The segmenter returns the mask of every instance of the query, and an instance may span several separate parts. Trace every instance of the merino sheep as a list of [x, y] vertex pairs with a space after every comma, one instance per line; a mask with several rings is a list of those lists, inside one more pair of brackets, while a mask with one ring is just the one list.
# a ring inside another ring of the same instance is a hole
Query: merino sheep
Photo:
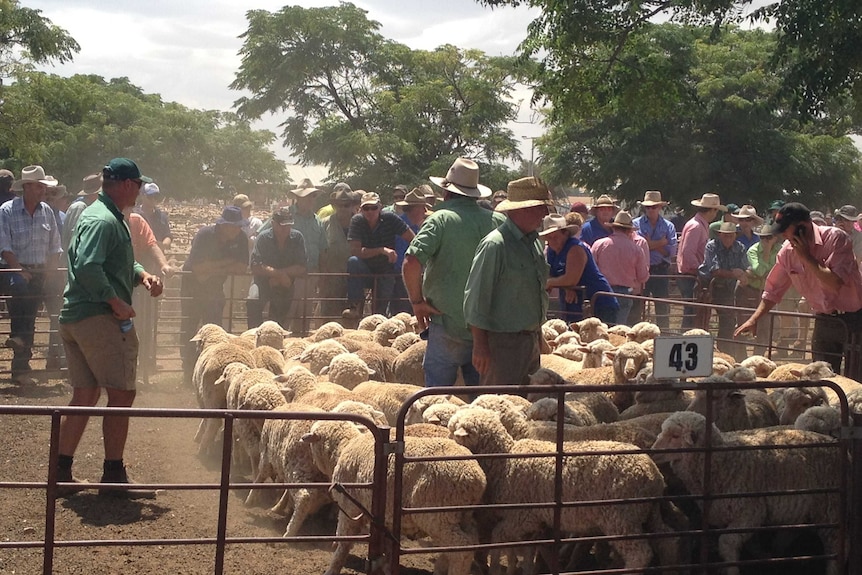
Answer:
[[557, 318], [554, 318], [547, 320], [543, 323], [542, 327], [546, 327], [555, 332], [557, 336], [569, 331], [569, 327], [567, 323], [561, 319]]
[[389, 318], [376, 326], [372, 333], [373, 340], [380, 345], [385, 347], [389, 347], [394, 339], [407, 332], [407, 328], [403, 321], [395, 318]]
[[[625, 453], [635, 449], [634, 445], [605, 441], [565, 443], [565, 451], [584, 454], [565, 457], [563, 463], [563, 501], [619, 500], [662, 496], [665, 485], [661, 473], [648, 455], [641, 453]], [[488, 486], [482, 501], [498, 504], [522, 504], [551, 502], [555, 500], [555, 462], [553, 458], [530, 458], [520, 459], [482, 459], [481, 464], [488, 479]], [[607, 506], [566, 507], [562, 511], [560, 527], [563, 532], [570, 534], [638, 535], [644, 533], [644, 524], [649, 524], [654, 532], [670, 532], [661, 519], [659, 504], [639, 502]], [[555, 446], [545, 441], [525, 440], [516, 441], [506, 431], [497, 413], [486, 409], [470, 407], [459, 411], [450, 419], [449, 428], [456, 441], [475, 454], [511, 453], [518, 454], [553, 453]], [[489, 529], [491, 543], [522, 541], [538, 535], [546, 526], [554, 524], [554, 509], [534, 507], [524, 509], [483, 511], [479, 518], [480, 530]], [[609, 542], [622, 558], [626, 569], [642, 569], [649, 566], [653, 554], [647, 540], [635, 538]], [[492, 574], [497, 570], [499, 551], [493, 550], [492, 555]], [[677, 559], [676, 554], [664, 552], [661, 560], [673, 562]], [[612, 455], [590, 455], [600, 451], [620, 451]], [[666, 550], [670, 547], [668, 539], [661, 539], [661, 547]]]
[[573, 361], [582, 361], [584, 358], [583, 346], [579, 342], [574, 342], [556, 346], [551, 354]]
[[277, 350], [268, 345], [252, 348], [251, 353], [254, 358], [256, 366], [267, 370], [276, 375], [284, 373], [288, 367], [284, 357], [279, 349]]
[[393, 340], [391, 347], [397, 351], [400, 354], [413, 345], [422, 341], [418, 333], [410, 331], [400, 335]]
[[310, 334], [309, 339], [312, 342], [318, 342], [339, 337], [343, 335], [345, 331], [342, 325], [336, 322], [326, 322]]
[[381, 381], [396, 381], [394, 377], [394, 363], [399, 354], [396, 350], [390, 347], [386, 347], [373, 342], [368, 342], [353, 352], [359, 357], [365, 361], [369, 368], [375, 370], [375, 377]]
[[581, 341], [585, 344], [598, 339], [608, 339], [608, 326], [599, 319], [594, 317], [590, 317], [570, 325], [573, 330], [578, 331]]
[[425, 378], [423, 364], [425, 355], [427, 348], [427, 341], [420, 340], [398, 354], [393, 363], [393, 380], [401, 383], [419, 386], [425, 386]]
[[267, 346], [280, 351], [283, 347], [285, 337], [289, 336], [290, 332], [286, 331], [275, 321], [268, 320], [264, 322], [254, 330], [255, 334], [255, 343], [256, 347]]
[[611, 365], [612, 362], [607, 353], [612, 352], [616, 349], [615, 345], [608, 341], [603, 339], [597, 339], [582, 347], [581, 350], [584, 354], [583, 363], [582, 367], [586, 369], [602, 367]]
[[[841, 474], [839, 450], [823, 447], [802, 449], [776, 448], [762, 450], [730, 451], [719, 450], [712, 453], [709, 492], [712, 496], [725, 494], [806, 490], [838, 489]], [[766, 525], [791, 525], [801, 523], [832, 524], [840, 521], [841, 510], [838, 494], [818, 492], [803, 495], [758, 497], [720, 498], [721, 504], [709, 505], [706, 520], [711, 526], [733, 530], [752, 529]], [[823, 442], [823, 437], [819, 434], [790, 429], [766, 430], [746, 434], [724, 433], [713, 425], [710, 447], [756, 446], [787, 446]], [[653, 449], [707, 448], [706, 421], [702, 415], [691, 412], [678, 412], [667, 418]], [[657, 461], [670, 463], [673, 471], [683, 482], [692, 495], [704, 494], [704, 452], [674, 452], [653, 454]], [[752, 536], [751, 532], [741, 531], [720, 534], [717, 549], [724, 562], [739, 562], [742, 545]], [[839, 551], [838, 530], [830, 527], [817, 530], [828, 555]], [[827, 570], [828, 575], [839, 575], [836, 561], [830, 561]], [[739, 575], [739, 567], [727, 567], [727, 574]]]
[[370, 379], [375, 373], [360, 357], [352, 353], [345, 353], [334, 356], [329, 365], [324, 367], [320, 372], [321, 375], [327, 375], [330, 382], [340, 385], [349, 390], [354, 388], [359, 384]]
[[361, 319], [358, 325], [358, 330], [363, 331], [367, 331], [372, 332], [380, 324], [387, 320], [386, 316], [379, 314], [372, 314]]
[[[609, 398], [605, 394], [594, 392], [568, 392], [565, 397], [566, 401], [578, 401], [590, 409], [598, 423], [609, 423], [619, 420], [619, 411]], [[559, 373], [546, 367], [542, 367], [530, 376], [530, 385], [573, 385], [564, 379]], [[544, 397], [550, 397], [552, 394], [530, 393], [527, 398], [534, 402]]]
[[829, 404], [827, 396], [822, 388], [813, 386], [803, 386], [805, 387], [782, 388], [776, 388], [768, 394], [779, 415], [779, 425], [792, 425], [802, 413], [811, 407]]
[[842, 425], [840, 413], [837, 409], [826, 405], [817, 405], [809, 408], [799, 415], [794, 422], [793, 427], [799, 430], [817, 432], [835, 438], [839, 438]]
[[556, 349], [558, 347], [570, 343], [574, 343], [581, 344], [580, 336], [578, 332], [572, 331], [564, 331], [555, 338], [553, 347]]
[[[751, 389], [741, 390], [731, 388], [711, 389], [713, 408], [714, 422], [717, 427], [724, 431], [731, 431], [774, 426], [779, 424], [778, 414], [765, 392]], [[694, 398], [686, 410], [705, 415], [707, 406], [707, 392], [704, 387], [695, 391]], [[713, 376], [701, 382], [706, 384], [728, 382], [728, 380], [719, 376]]]
[[[803, 369], [810, 364], [794, 363], [785, 363], [775, 367], [766, 378], [768, 381], [794, 381], [799, 380]], [[827, 365], [826, 362], [821, 362]]]
[[656, 324], [649, 322], [640, 322], [633, 325], [627, 336], [629, 341], [633, 341], [641, 344], [648, 340], [653, 340], [661, 335], [661, 329]]
[[430, 406], [440, 404], [450, 404], [459, 407], [466, 405], [466, 402], [456, 396], [448, 394], [434, 394], [421, 397], [412, 402], [408, 410], [405, 420], [406, 425], [421, 423], [424, 422], [424, 413]]
[[[447, 507], [476, 505], [480, 502], [486, 486], [485, 474], [477, 462], [469, 460], [439, 460], [414, 462], [404, 466], [402, 504], [406, 507]], [[321, 421], [314, 424], [302, 440], [312, 446], [313, 458], [319, 471], [325, 473], [331, 470], [332, 484], [368, 483], [374, 480], [374, 439], [370, 434], [361, 432], [351, 422]], [[406, 533], [418, 532], [429, 536], [436, 546], [457, 546], [477, 544], [479, 539], [468, 510], [405, 515], [401, 530]], [[368, 489], [345, 488], [350, 497], [337, 490], [333, 496], [340, 508], [336, 533], [339, 537], [358, 535], [367, 526], [369, 518], [361, 510], [370, 509], [371, 494]], [[404, 450], [407, 457], [438, 456], [469, 456], [471, 452], [449, 438], [405, 436]], [[469, 575], [472, 561], [472, 552], [445, 553], [446, 575]], [[343, 567], [353, 543], [349, 541], [339, 541], [325, 575], [338, 575]], [[394, 474], [394, 457], [390, 457], [387, 476], [387, 509], [392, 509], [394, 502], [393, 478]], [[391, 526], [392, 513], [387, 513], [385, 520]], [[362, 520], [356, 521], [353, 516], [361, 516]]]
[[[567, 424], [581, 427], [590, 425], [594, 425], [598, 423], [592, 412], [583, 404], [574, 401], [564, 403], [563, 412], [564, 422]], [[542, 398], [530, 405], [524, 412], [525, 417], [529, 420], [534, 421], [556, 421], [558, 413], [558, 401], [552, 398]]]
[[446, 402], [442, 403], [438, 403], [430, 406], [422, 412], [422, 418], [424, 423], [447, 427], [448, 429], [448, 423], [451, 417], [461, 406]]
[[777, 365], [771, 360], [761, 355], [753, 355], [743, 360], [740, 364], [743, 367], [751, 368], [759, 378], [766, 378], [776, 369]]
[[333, 357], [342, 353], [349, 353], [346, 347], [334, 340], [325, 340], [320, 342], [314, 343], [307, 347], [298, 358], [300, 362], [309, 364], [309, 369], [315, 374], [320, 373], [321, 369], [329, 364]]

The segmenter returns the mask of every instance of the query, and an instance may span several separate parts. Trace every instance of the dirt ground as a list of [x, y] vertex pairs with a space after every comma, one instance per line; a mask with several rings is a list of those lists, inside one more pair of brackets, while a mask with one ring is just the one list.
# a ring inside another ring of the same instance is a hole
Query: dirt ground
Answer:
[[[215, 537], [219, 498], [216, 491], [167, 491], [160, 492], [154, 500], [120, 501], [100, 497], [94, 492], [83, 492], [69, 498], [57, 500], [56, 539], [61, 541], [102, 539], [123, 540], [134, 539]], [[193, 439], [198, 420], [150, 418], [133, 420], [125, 459], [131, 476], [138, 482], [163, 483], [218, 482], [217, 465], [199, 459]], [[213, 544], [177, 546], [173, 545], [92, 547], [86, 546], [55, 549], [53, 574], [115, 575], [134, 573], [138, 575], [173, 574], [189, 575], [214, 573], [216, 548]], [[11, 542], [38, 542], [44, 538], [46, 499], [44, 490], [0, 488], [0, 575], [42, 573], [43, 549], [14, 549], [3, 547]], [[323, 573], [328, 565], [331, 552], [329, 543], [228, 544], [225, 554], [224, 573], [250, 575], [277, 572], [291, 574]], [[3, 440], [0, 482], [46, 481], [50, 425], [50, 418], [0, 415], [0, 436]], [[243, 505], [244, 489], [231, 494], [228, 510], [227, 537], [280, 537], [287, 521], [263, 508], [248, 509]], [[5, 380], [0, 381], [0, 405], [66, 405], [72, 391], [63, 380], [54, 380], [24, 389]], [[182, 386], [178, 374], [166, 374], [139, 388], [136, 407], [195, 408], [192, 391]], [[103, 459], [100, 419], [92, 419], [75, 457], [74, 474], [81, 479], [99, 481]], [[329, 508], [307, 521], [301, 535], [334, 535], [334, 510]], [[427, 555], [404, 557], [402, 574], [417, 575], [428, 573], [433, 567]], [[364, 573], [365, 545], [356, 545], [344, 574]]]

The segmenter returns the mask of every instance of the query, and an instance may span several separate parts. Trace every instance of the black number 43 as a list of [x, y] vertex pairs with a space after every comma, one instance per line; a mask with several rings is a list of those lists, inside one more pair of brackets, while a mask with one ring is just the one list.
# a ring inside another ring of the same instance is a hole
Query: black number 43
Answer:
[[[697, 368], [698, 360], [698, 346], [694, 343], [689, 343], [685, 345], [685, 349], [683, 351], [683, 344], [679, 343], [673, 345], [670, 352], [668, 366], [678, 371], [692, 371]], [[685, 352], [685, 359], [683, 356]]]

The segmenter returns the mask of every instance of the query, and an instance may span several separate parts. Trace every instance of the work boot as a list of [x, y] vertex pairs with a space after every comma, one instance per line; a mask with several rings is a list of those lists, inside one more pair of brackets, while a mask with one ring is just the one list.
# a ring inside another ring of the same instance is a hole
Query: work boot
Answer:
[[87, 489], [87, 482], [77, 479], [72, 475], [71, 468], [67, 469], [59, 468], [57, 474], [57, 483], [73, 483], [78, 485], [58, 486], [55, 492], [55, 496], [59, 498], [64, 498], [70, 496]]
[[29, 349], [25, 341], [21, 337], [17, 336], [13, 336], [8, 338], [5, 342], [5, 347], [10, 348], [16, 352], [21, 352], [25, 351]]
[[[156, 495], [155, 490], [141, 489], [135, 489], [99, 488], [99, 495], [121, 499], [154, 499]], [[100, 483], [107, 483], [122, 484], [127, 486], [136, 484], [128, 478], [125, 466], [123, 466], [118, 469], [104, 469]]]
[[360, 319], [362, 316], [362, 303], [350, 303], [347, 309], [343, 310], [342, 315], [342, 319]]

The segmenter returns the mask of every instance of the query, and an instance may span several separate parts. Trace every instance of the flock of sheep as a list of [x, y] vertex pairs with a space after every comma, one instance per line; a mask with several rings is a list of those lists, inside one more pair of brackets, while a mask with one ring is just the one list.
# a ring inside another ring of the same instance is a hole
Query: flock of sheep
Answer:
[[[565, 559], [572, 568], [588, 554], [599, 568], [622, 567], [635, 571], [654, 565], [683, 565], [691, 561], [691, 546], [683, 532], [700, 526], [693, 516], [716, 528], [729, 528], [717, 538], [717, 554], [723, 562], [737, 562], [753, 528], [772, 525], [835, 524], [843, 517], [837, 492], [846, 461], [836, 441], [842, 425], [838, 394], [828, 386], [813, 386], [817, 379], [836, 383], [854, 410], [862, 408], [862, 384], [833, 374], [826, 363], [776, 365], [765, 357], [754, 356], [739, 364], [716, 350], [712, 376], [697, 382], [693, 391], [658, 385], [651, 372], [652, 347], [660, 329], [651, 323], [609, 328], [593, 317], [571, 325], [552, 319], [543, 326], [542, 368], [530, 379], [535, 393], [470, 395], [466, 387], [417, 398], [406, 411], [402, 503], [404, 508], [482, 506], [475, 509], [403, 514], [401, 534], [429, 537], [436, 548], [489, 543], [521, 542], [505, 549], [507, 574], [536, 572], [538, 561], [560, 562], [526, 541], [547, 538], [554, 516], [555, 491], [557, 433], [561, 427], [566, 455], [562, 460], [562, 500], [568, 502], [559, 516], [563, 537], [604, 535], [609, 545], [575, 545]], [[202, 408], [285, 412], [287, 418], [235, 418], [233, 430], [233, 473], [251, 475], [254, 482], [337, 485], [373, 482], [375, 437], [354, 420], [315, 419], [325, 412], [359, 415], [379, 426], [396, 427], [403, 405], [425, 385], [422, 366], [426, 343], [414, 332], [415, 320], [406, 313], [388, 319], [378, 315], [363, 318], [356, 330], [328, 322], [306, 338], [295, 338], [271, 321], [236, 337], [209, 323], [194, 336], [199, 351], [192, 382]], [[339, 505], [337, 536], [359, 535], [369, 525], [370, 489], [297, 487], [285, 490], [271, 511], [288, 517], [285, 537], [297, 535], [308, 517], [333, 500]], [[690, 495], [810, 490], [800, 495], [723, 498], [682, 510], [665, 497], [673, 486]], [[470, 551], [443, 552], [435, 563], [435, 574], [467, 575], [477, 557]], [[195, 437], [202, 455], [220, 455], [222, 419], [205, 418]], [[837, 554], [842, 550], [836, 528], [823, 526], [818, 532], [826, 553]], [[338, 543], [326, 575], [338, 575], [353, 544], [343, 540]], [[492, 575], [503, 572], [500, 547], [481, 557]], [[637, 391], [577, 391], [572, 385], [608, 386], [635, 383]], [[705, 484], [703, 449], [707, 446], [745, 448], [711, 453], [711, 475]], [[387, 522], [391, 522], [394, 458], [390, 456]], [[262, 489], [251, 489], [244, 503], [251, 506], [263, 504]], [[563, 407], [557, 403], [563, 393], [537, 393], [556, 385], [567, 385]], [[518, 454], [524, 457], [469, 459], [469, 455]], [[769, 385], [800, 379], [800, 388]], [[837, 561], [828, 562], [828, 574], [838, 574]], [[710, 411], [715, 425], [707, 428], [706, 412]], [[736, 575], [740, 568], [731, 565], [725, 572]]]

